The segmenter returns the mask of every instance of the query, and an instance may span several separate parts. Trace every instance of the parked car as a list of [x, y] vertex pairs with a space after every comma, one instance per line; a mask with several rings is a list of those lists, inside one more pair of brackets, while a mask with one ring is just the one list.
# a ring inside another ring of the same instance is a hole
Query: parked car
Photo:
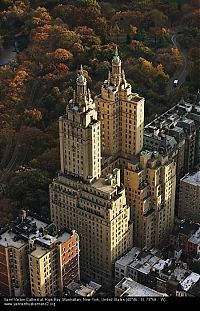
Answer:
[[173, 86], [176, 87], [177, 87], [178, 83], [178, 80], [176, 78], [173, 82]]

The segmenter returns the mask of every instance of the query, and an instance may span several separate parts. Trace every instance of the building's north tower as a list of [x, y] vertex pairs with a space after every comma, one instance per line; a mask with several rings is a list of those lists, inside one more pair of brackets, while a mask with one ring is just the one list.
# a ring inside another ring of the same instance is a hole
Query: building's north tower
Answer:
[[95, 97], [95, 102], [98, 109], [98, 116], [102, 126], [101, 132], [102, 148], [102, 152], [103, 156], [120, 156], [128, 158], [139, 153], [143, 146], [144, 115], [144, 98], [140, 97], [137, 93], [132, 93], [132, 89], [130, 84], [126, 80], [124, 71], [121, 66], [121, 60], [118, 54], [117, 47], [112, 62], [112, 67], [111, 72], [109, 72], [107, 80], [105, 80], [101, 88], [101, 94]]

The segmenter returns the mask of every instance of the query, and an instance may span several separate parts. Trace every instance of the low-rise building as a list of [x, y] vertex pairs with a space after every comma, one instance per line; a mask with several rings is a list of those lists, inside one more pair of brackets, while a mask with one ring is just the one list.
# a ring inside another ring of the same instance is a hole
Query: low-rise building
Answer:
[[179, 287], [176, 292], [176, 296], [179, 297], [200, 297], [200, 275], [196, 273], [192, 273], [180, 283]]
[[[119, 283], [122, 279], [126, 278], [130, 278], [134, 281], [148, 287], [161, 293], [165, 293], [170, 296], [174, 296], [178, 295], [181, 284], [191, 275], [191, 277], [193, 276], [192, 271], [188, 269], [187, 264], [175, 259], [174, 257], [165, 259], [161, 252], [155, 249], [149, 250], [141, 249], [134, 247], [131, 251], [121, 258], [115, 262], [115, 275], [116, 283]], [[196, 278], [199, 275], [195, 274]]]
[[0, 235], [0, 294], [7, 296], [50, 296], [61, 295], [65, 286], [74, 280], [79, 280], [79, 241], [77, 233], [73, 230], [65, 228], [56, 233], [56, 227], [52, 222], [30, 213], [27, 215], [26, 211], [22, 211], [21, 216], [9, 225], [1, 230]]
[[185, 254], [190, 254], [190, 249], [193, 249], [188, 244], [189, 239], [199, 230], [200, 226], [200, 225], [189, 220], [182, 220], [179, 226], [175, 228], [174, 229], [170, 235], [169, 238], [169, 243], [172, 247], [173, 245], [174, 250], [178, 250], [182, 249]]
[[200, 257], [200, 227], [188, 240], [186, 244], [186, 253], [189, 254], [193, 255], [193, 257]]
[[136, 282], [130, 278], [123, 278], [115, 287], [115, 296], [118, 297], [159, 297], [168, 296], [165, 294], [159, 293], [159, 292], [145, 286], [137, 282]]
[[75, 297], [90, 297], [94, 296], [100, 289], [101, 287], [102, 286], [92, 281], [88, 284], [84, 285], [80, 283], [74, 281], [72, 282], [66, 286], [65, 290], [65, 294], [68, 296]]

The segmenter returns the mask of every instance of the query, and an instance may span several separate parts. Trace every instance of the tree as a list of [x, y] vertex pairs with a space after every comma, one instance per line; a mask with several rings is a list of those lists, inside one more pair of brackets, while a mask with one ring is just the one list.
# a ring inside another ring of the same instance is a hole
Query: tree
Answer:
[[50, 178], [53, 178], [58, 170], [60, 165], [59, 152], [59, 148], [57, 147], [58, 148], [53, 148], [45, 150], [43, 153], [36, 158], [30, 161], [30, 163], [31, 167], [39, 169], [43, 171], [46, 171]]
[[2, 35], [0, 33], [0, 53], [2, 48], [3, 48], [3, 44], [4, 40]]
[[5, 100], [6, 97], [9, 92], [9, 85], [12, 80], [14, 77], [14, 73], [11, 67], [9, 66], [5, 66], [7, 67], [0, 67], [0, 100]]
[[33, 20], [33, 24], [37, 26], [40, 26], [51, 23], [52, 19], [49, 13], [46, 8], [42, 7], [39, 6], [34, 12], [32, 22]]
[[92, 14], [99, 15], [101, 11], [101, 10], [100, 6], [96, 0], [76, 0], [75, 3], [78, 7], [82, 7], [85, 8], [90, 11], [94, 13]]
[[54, 52], [48, 53], [46, 54], [48, 59], [49, 59], [49, 63], [64, 63], [64, 64], [69, 62], [69, 60], [71, 60], [73, 56], [71, 52], [65, 49], [59, 48], [60, 49], [56, 49]]
[[159, 77], [163, 78], [163, 80], [169, 80], [169, 75], [164, 72], [164, 69], [162, 64], [158, 64], [156, 68], [157, 72], [156, 74], [158, 78]]
[[129, 49], [134, 52], [134, 56], [136, 57], [140, 57], [151, 60], [155, 56], [152, 50], [148, 47], [143, 44], [143, 42], [135, 40], [132, 40], [130, 44], [129, 45]]
[[26, 92], [26, 86], [29, 79], [29, 74], [24, 68], [20, 68], [16, 71], [15, 76], [10, 82], [9, 85], [9, 92], [8, 96], [9, 100], [10, 101], [14, 104], [19, 103], [19, 104], [23, 102], [24, 100], [24, 96]]
[[15, 218], [18, 214], [18, 209], [17, 204], [10, 199], [4, 198], [2, 199], [0, 199], [0, 227], [2, 227], [8, 224], [13, 220], [15, 219]]
[[33, 109], [26, 109], [24, 110], [24, 114], [22, 116], [22, 121], [24, 125], [31, 126], [39, 126], [41, 123], [42, 119], [42, 115], [41, 111], [35, 108]]
[[130, 25], [130, 29], [132, 34], [135, 35], [137, 32], [137, 27], [133, 25]]
[[31, 31], [30, 42], [28, 50], [29, 56], [35, 60], [36, 60], [43, 64], [46, 61], [47, 53], [52, 53], [52, 52], [60, 49], [64, 49], [70, 52], [70, 49], [73, 47], [74, 43], [79, 42], [79, 36], [73, 31], [71, 31], [67, 29], [62, 25], [47, 25], [45, 24], [44, 26], [35, 28]]
[[110, 63], [108, 61], [105, 61], [98, 63], [96, 66], [95, 72], [99, 80], [101, 80], [107, 75], [109, 70], [110, 70]]
[[55, 146], [54, 145], [54, 141], [51, 137], [50, 135], [35, 127], [24, 127], [26, 126], [22, 127], [21, 128], [17, 135], [17, 141], [19, 146], [18, 155], [19, 157], [23, 155], [27, 156], [26, 157], [26, 161], [28, 162], [43, 152], [46, 148]]
[[51, 180], [48, 178], [38, 170], [23, 171], [16, 173], [10, 180], [8, 184], [8, 193], [10, 198], [15, 201], [19, 204], [20, 208], [30, 209], [34, 212], [38, 212], [41, 214], [48, 214], [48, 198], [49, 184]]
[[173, 57], [174, 57], [177, 62], [177, 63], [181, 64], [183, 60], [183, 58], [178, 48], [171, 48], [171, 52]]

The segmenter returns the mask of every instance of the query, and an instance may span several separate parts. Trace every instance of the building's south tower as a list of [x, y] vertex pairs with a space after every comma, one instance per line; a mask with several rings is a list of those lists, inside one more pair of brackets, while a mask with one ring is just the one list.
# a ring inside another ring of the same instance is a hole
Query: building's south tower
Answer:
[[67, 106], [66, 112], [65, 116], [60, 117], [59, 122], [60, 150], [61, 172], [73, 175], [74, 176], [78, 176], [86, 181], [90, 181], [100, 177], [101, 173], [100, 148], [101, 150], [100, 141], [100, 123], [97, 119], [97, 113], [95, 109], [95, 105], [91, 97], [89, 88], [87, 90], [87, 81], [83, 74], [82, 65], [79, 76], [78, 74], [76, 91], [74, 91], [73, 97]]

